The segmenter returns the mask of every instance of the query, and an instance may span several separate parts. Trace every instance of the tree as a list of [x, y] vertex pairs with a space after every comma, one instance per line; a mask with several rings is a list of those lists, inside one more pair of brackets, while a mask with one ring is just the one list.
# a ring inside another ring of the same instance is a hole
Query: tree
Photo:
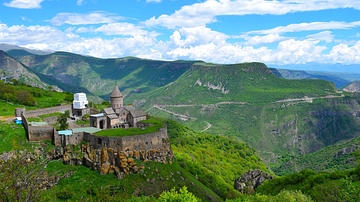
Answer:
[[28, 91], [24, 90], [21, 90], [16, 93], [15, 97], [18, 102], [26, 105], [30, 105], [34, 106], [36, 104], [36, 100]]
[[54, 183], [55, 177], [50, 177], [44, 169], [49, 161], [34, 153], [24, 152], [15, 153], [12, 157], [0, 159], [0, 201], [38, 201], [41, 196], [41, 190], [50, 187], [49, 182]]
[[187, 187], [183, 186], [185, 187], [180, 188], [179, 192], [174, 188], [173, 188], [169, 191], [164, 191], [160, 196], [158, 199], [158, 201], [163, 202], [195, 202], [202, 201], [198, 198], [192, 193], [187, 190]]
[[66, 110], [64, 113], [64, 114], [59, 115], [57, 119], [57, 123], [58, 122], [60, 126], [60, 130], [64, 130], [68, 128], [69, 124], [68, 125], [67, 120], [70, 116], [70, 114], [69, 110]]

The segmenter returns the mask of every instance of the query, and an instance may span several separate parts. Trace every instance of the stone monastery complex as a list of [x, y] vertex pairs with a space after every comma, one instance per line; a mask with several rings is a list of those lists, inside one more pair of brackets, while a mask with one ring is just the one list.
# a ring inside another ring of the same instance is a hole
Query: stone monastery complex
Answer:
[[[167, 131], [167, 127], [165, 123], [154, 132], [146, 134], [135, 134], [125, 136], [121, 134], [123, 130], [116, 130], [116, 128], [122, 128], [126, 130], [134, 130], [130, 128], [140, 128], [140, 130], [144, 130], [152, 125], [141, 121], [146, 120], [146, 113], [141, 110], [137, 110], [132, 106], [123, 106], [123, 96], [116, 85], [110, 95], [110, 101], [111, 107], [102, 109], [99, 113], [91, 114], [92, 109], [89, 108], [87, 99], [85, 93], [75, 93], [72, 105], [61, 106], [39, 110], [25, 111], [25, 108], [19, 108], [15, 110], [15, 116], [20, 117], [26, 131], [29, 141], [51, 140], [57, 146], [59, 153], [65, 163], [80, 165], [85, 165], [99, 171], [102, 174], [111, 173], [115, 173], [118, 179], [122, 179], [124, 175], [131, 172], [137, 173], [144, 169], [144, 166], [137, 166], [133, 159], [139, 159], [145, 161], [153, 161], [165, 163], [170, 163], [173, 156]], [[74, 128], [57, 132], [54, 127], [44, 122], [28, 122], [27, 118], [32, 117], [37, 117], [43, 114], [47, 114], [57, 112], [64, 112], [70, 110], [71, 114], [76, 120], [86, 114], [90, 114], [90, 127]], [[100, 136], [96, 134], [97, 131], [115, 129], [118, 134], [111, 136]], [[73, 153], [73, 145], [81, 145], [82, 158]], [[88, 144], [83, 144], [85, 140]]]
[[[110, 101], [111, 107], [105, 108], [98, 114], [94, 114], [90, 116], [90, 127], [96, 127], [102, 129], [118, 128], [120, 127], [126, 129], [130, 127], [139, 127], [138, 122], [142, 120], [146, 120], [146, 113], [142, 110], [137, 110], [132, 106], [123, 106], [123, 95], [116, 85], [110, 95]], [[75, 107], [75, 102], [74, 105]]]
[[[95, 134], [97, 131], [110, 129], [121, 128], [125, 129], [134, 128], [140, 128], [144, 129], [150, 124], [142, 123], [141, 121], [146, 119], [146, 113], [142, 110], [137, 110], [132, 106], [123, 106], [123, 96], [116, 85], [110, 95], [110, 107], [102, 109], [99, 113], [91, 114], [91, 110], [88, 105], [88, 101], [85, 93], [78, 93], [74, 94], [74, 100], [72, 105], [62, 106], [52, 108], [29, 111], [27, 111], [23, 108], [19, 108], [15, 110], [15, 117], [21, 117], [26, 130], [29, 141], [52, 140], [55, 145], [65, 148], [68, 144], [79, 144], [83, 141], [88, 142], [91, 147], [95, 149], [110, 148], [120, 151], [125, 151], [146, 150], [157, 149], [164, 146], [163, 143], [168, 141], [167, 127], [165, 125], [156, 132], [138, 135], [124, 136], [120, 134], [115, 136], [99, 136]], [[67, 110], [70, 110], [72, 116], [78, 119], [86, 114], [90, 114], [90, 121], [90, 127], [74, 128], [63, 131], [56, 131], [54, 127], [49, 125], [45, 122], [28, 122], [27, 118], [55, 112], [63, 112]]]

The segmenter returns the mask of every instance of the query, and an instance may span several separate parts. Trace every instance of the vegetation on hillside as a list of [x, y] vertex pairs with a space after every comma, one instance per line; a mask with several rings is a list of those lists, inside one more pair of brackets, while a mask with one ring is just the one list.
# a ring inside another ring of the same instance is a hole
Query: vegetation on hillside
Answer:
[[[73, 95], [69, 93], [62, 93], [49, 90], [45, 90], [40, 88], [33, 87], [19, 83], [14, 84], [4, 83], [4, 81], [0, 81], [0, 99], [6, 102], [1, 104], [11, 103], [9, 105], [19, 104], [37, 108], [42, 108], [51, 107], [59, 105], [63, 103], [70, 102], [73, 100]], [[4, 115], [8, 114], [10, 110], [4, 108], [0, 115], [5, 114]], [[12, 114], [15, 112], [13, 111], [10, 113]], [[29, 109], [35, 109], [31, 108]]]
[[251, 169], [260, 169], [269, 173], [266, 166], [258, 156], [254, 149], [250, 148], [244, 143], [228, 137], [197, 133], [190, 129], [181, 125], [174, 121], [167, 121], [173, 151], [176, 156], [177, 162], [179, 162], [182, 167], [188, 170], [194, 175], [205, 185], [215, 191], [220, 196], [223, 198], [234, 198], [239, 194], [233, 187], [234, 180], [243, 173], [248, 171]]
[[353, 202], [358, 201], [360, 194], [360, 166], [358, 166], [351, 170], [345, 171], [323, 172], [317, 173], [311, 170], [303, 170], [300, 172], [276, 178], [272, 180], [267, 181], [261, 186], [256, 189], [257, 193], [269, 195], [275, 195], [279, 193], [283, 190], [299, 190], [308, 195], [314, 200], [319, 202], [323, 201], [326, 202], [330, 201]]

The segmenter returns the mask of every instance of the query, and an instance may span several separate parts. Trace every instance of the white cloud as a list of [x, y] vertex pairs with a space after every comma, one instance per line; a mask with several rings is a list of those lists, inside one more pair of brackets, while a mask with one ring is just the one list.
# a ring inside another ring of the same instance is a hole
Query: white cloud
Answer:
[[333, 47], [329, 54], [323, 56], [327, 60], [323, 62], [331, 63], [335, 63], [354, 64], [359, 64], [360, 62], [360, 41], [357, 42], [357, 43], [352, 46], [350, 46], [346, 44], [339, 44]]
[[242, 35], [241, 38], [243, 38], [247, 41], [243, 44], [248, 45], [255, 45], [264, 44], [268, 44], [284, 40], [288, 38], [288, 37], [281, 36], [278, 34], [267, 34], [269, 35], [260, 36], [256, 36]]
[[142, 30], [142, 28], [129, 23], [123, 22], [125, 23], [111, 23], [104, 25], [103, 25], [98, 28], [94, 29], [94, 32], [99, 32], [103, 33], [107, 35], [150, 35], [150, 34], [148, 31]]
[[10, 7], [24, 9], [30, 9], [37, 8], [41, 8], [41, 5], [40, 5], [43, 0], [13, 0], [9, 2], [5, 2], [4, 5]]
[[222, 33], [214, 31], [209, 28], [207, 28], [204, 26], [198, 26], [200, 27], [188, 28], [182, 28], [178, 30], [175, 30], [171, 36], [170, 37], [171, 42], [177, 46], [195, 46], [197, 45], [210, 43], [210, 42], [218, 44], [221, 43], [225, 43], [225, 42], [228, 37], [228, 36]]
[[50, 24], [51, 23], [56, 26], [60, 26], [64, 24], [76, 25], [91, 24], [92, 24], [113, 23], [121, 19], [122, 17], [110, 13], [104, 12], [94, 12], [90, 13], [83, 14], [75, 13], [60, 13], [58, 14], [50, 20]]
[[26, 26], [22, 25], [10, 26], [10, 27], [5, 24], [0, 24], [0, 41], [4, 43], [14, 44], [19, 45], [23, 45], [37, 43], [41, 43], [45, 44], [47, 43], [51, 44], [58, 41], [61, 42], [68, 39], [67, 37], [68, 31], [61, 31], [53, 27], [47, 26], [41, 26], [37, 25], [33, 26]]
[[306, 38], [307, 38], [311, 40], [320, 40], [324, 41], [328, 43], [332, 42], [334, 39], [334, 35], [330, 32], [332, 31], [324, 31], [322, 32], [306, 36]]
[[[340, 1], [330, 0], [332, 1], [316, 0], [309, 1], [303, 0], [287, 0], [279, 1], [257, 0], [207, 0], [203, 2], [185, 6], [170, 15], [162, 15], [156, 18], [154, 16], [145, 22], [148, 26], [156, 26], [154, 25], [163, 26], [168, 28], [183, 27], [192, 27], [204, 25], [216, 21], [216, 16], [229, 15], [248, 15], [253, 14], [262, 15], [266, 14], [277, 15], [283, 15], [289, 13], [307, 11], [315, 11], [328, 9], [345, 8], [349, 8], [360, 9], [360, 1], [356, 0], [346, 0]], [[193, 21], [193, 24], [190, 22]]]
[[325, 30], [347, 29], [358, 27], [360, 26], [360, 21], [348, 22], [344, 22], [332, 21], [330, 22], [314, 22], [306, 23], [292, 24], [285, 26], [281, 26], [270, 29], [264, 30], [257, 30], [248, 32], [245, 34], [280, 34], [294, 32], [308, 31]]

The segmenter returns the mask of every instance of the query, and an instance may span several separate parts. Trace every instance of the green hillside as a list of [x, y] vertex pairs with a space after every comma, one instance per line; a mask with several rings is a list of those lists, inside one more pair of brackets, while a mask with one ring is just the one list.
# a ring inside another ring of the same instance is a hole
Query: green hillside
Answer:
[[[80, 87], [89, 91], [108, 100], [108, 96], [116, 82], [123, 94], [148, 92], [162, 86], [174, 81], [188, 69], [194, 62], [190, 61], [164, 61], [148, 60], [131, 57], [112, 59], [103, 59], [78, 55], [65, 52], [58, 52], [48, 55], [17, 55], [13, 56], [35, 72], [45, 75], [57, 81], [57, 85], [61, 88], [66, 84]], [[66, 86], [65, 87], [73, 92], [77, 91]]]
[[314, 152], [332, 144], [359, 136], [359, 122], [356, 116], [359, 110], [356, 98], [344, 96], [336, 91], [332, 83], [322, 80], [315, 79], [303, 80], [289, 80], [275, 76], [263, 63], [251, 63], [228, 65], [218, 65], [201, 63], [196, 63], [176, 81], [144, 95], [132, 95], [127, 99], [139, 100], [134, 103], [142, 103], [142, 107], [153, 115], [176, 119], [180, 122], [200, 132], [205, 131], [212, 134], [218, 134], [236, 137], [256, 148], [262, 157], [275, 171], [279, 166], [289, 155], [294, 157]]
[[318, 79], [290, 80], [274, 75], [272, 70], [262, 63], [249, 63], [226, 65], [212, 64], [196, 61], [165, 61], [147, 60], [131, 57], [112, 59], [102, 59], [63, 52], [58, 52], [47, 55], [27, 55], [21, 52], [13, 56], [33, 70], [42, 79], [50, 83], [73, 92], [80, 92], [93, 93], [108, 101], [108, 96], [116, 82], [125, 96], [125, 104], [133, 103], [137, 108], [142, 108], [152, 115], [174, 119], [199, 132], [205, 132], [210, 134], [231, 136], [245, 142], [256, 149], [264, 160], [277, 172], [283, 162], [287, 161], [289, 157], [294, 158], [317, 151], [327, 146], [359, 136], [359, 122], [356, 115], [359, 111], [356, 97], [352, 97], [337, 91], [333, 83]]
[[[234, 179], [251, 169], [260, 169], [270, 173], [265, 164], [261, 160], [255, 150], [249, 147], [244, 143], [238, 141], [232, 138], [197, 133], [192, 130], [181, 125], [174, 121], [169, 120], [167, 121], [171, 144], [175, 158], [172, 164], [164, 164], [152, 162], [145, 162], [137, 161], [137, 165], [144, 165], [146, 169], [144, 173], [127, 175], [123, 180], [118, 180], [114, 174], [110, 174], [103, 176], [89, 168], [81, 166], [63, 165], [62, 162], [57, 160], [48, 162], [46, 169], [49, 174], [60, 175], [70, 172], [74, 173], [70, 177], [60, 180], [59, 184], [46, 191], [42, 192], [42, 197], [47, 200], [95, 200], [100, 197], [113, 197], [125, 199], [130, 199], [136, 189], [140, 195], [158, 197], [164, 190], [168, 190], [173, 187], [179, 188], [185, 186], [198, 197], [206, 201], [220, 201], [226, 198], [234, 198], [240, 195], [233, 187]], [[54, 148], [49, 141], [34, 143], [27, 142], [25, 133], [22, 127], [13, 123], [8, 123], [0, 122], [0, 153], [4, 152], [24, 150], [32, 151], [39, 147], [45, 148], [45, 151], [50, 151]], [[0, 178], [5, 177], [0, 174]]]
[[284, 174], [291, 173], [305, 169], [311, 169], [318, 172], [323, 171], [328, 171], [345, 170], [353, 168], [356, 166], [354, 152], [360, 150], [360, 137], [356, 137], [356, 138], [344, 141], [341, 141], [333, 145], [330, 145], [322, 149], [312, 153], [302, 155], [295, 158], [289, 155], [284, 157], [280, 167], [273, 171], [279, 174]]

